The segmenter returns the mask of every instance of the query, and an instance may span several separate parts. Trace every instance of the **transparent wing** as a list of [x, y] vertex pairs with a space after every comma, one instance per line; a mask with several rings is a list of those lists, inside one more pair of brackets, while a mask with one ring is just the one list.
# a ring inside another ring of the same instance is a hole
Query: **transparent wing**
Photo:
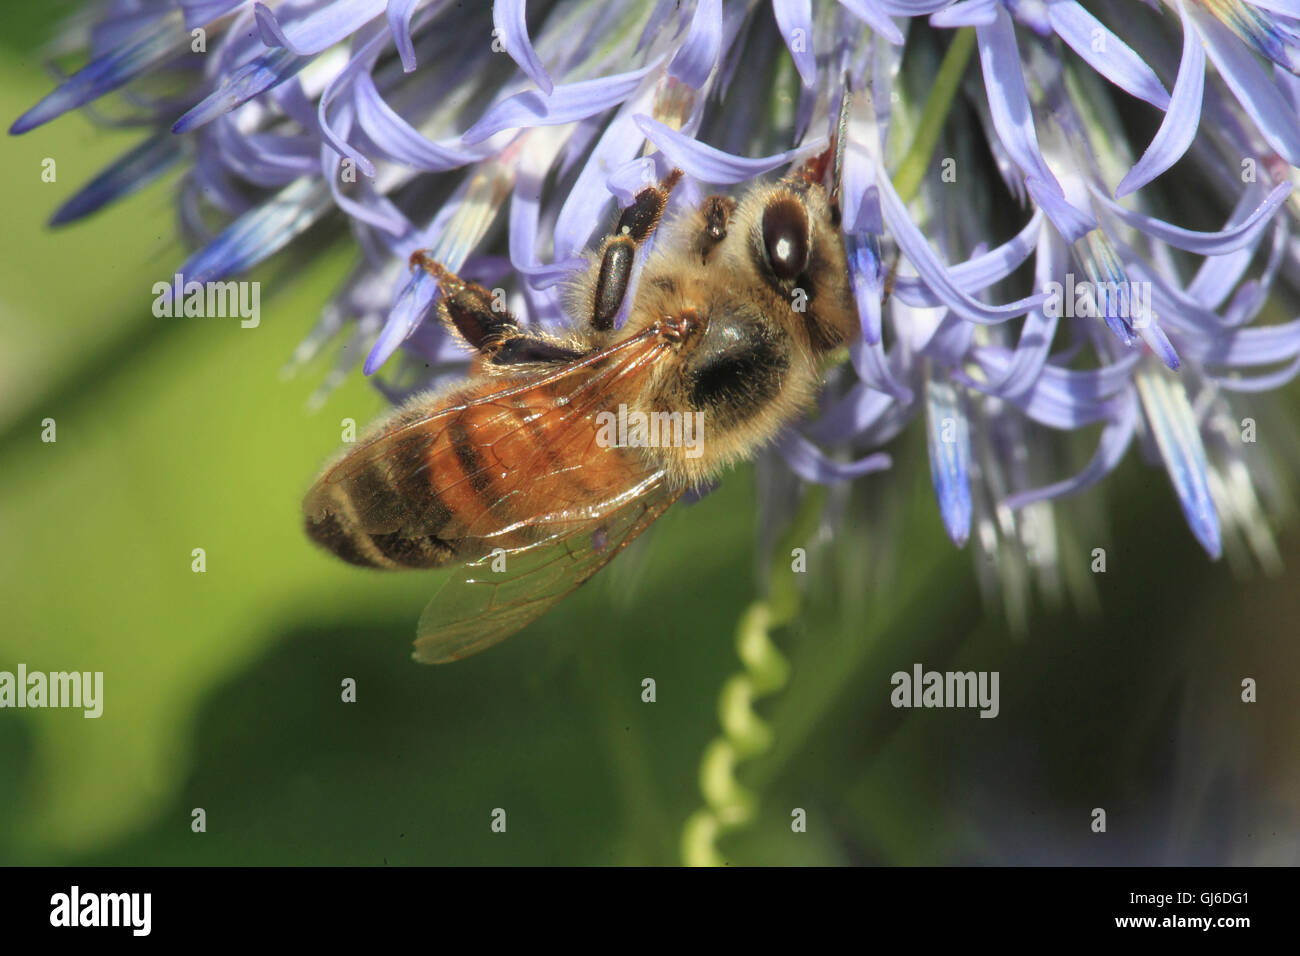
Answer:
[[500, 386], [485, 394], [471, 395], [470, 387], [424, 406], [403, 411], [382, 426], [378, 433], [325, 471], [303, 502], [306, 515], [316, 521], [332, 514], [343, 516], [351, 527], [368, 534], [416, 539], [430, 534], [456, 545], [458, 560], [471, 560], [498, 547], [517, 548], [535, 525], [597, 517], [600, 509], [649, 478], [649, 469], [637, 453], [598, 441], [597, 415], [635, 394], [645, 374], [667, 353], [653, 329], [557, 370]]
[[545, 524], [542, 538], [515, 550], [501, 549], [460, 567], [429, 603], [420, 619], [414, 657], [424, 663], [447, 663], [482, 651], [518, 631], [592, 576], [665, 511], [681, 493], [669, 488], [661, 473], [654, 473], [583, 520], [555, 520]]
[[418, 543], [437, 540], [436, 564], [460, 563], [420, 617], [415, 657], [427, 663], [457, 660], [495, 644], [520, 629], [588, 579], [669, 507], [680, 493], [640, 452], [601, 439], [601, 415], [633, 400], [657, 363], [672, 353], [655, 326], [566, 366], [484, 389], [482, 382], [396, 414], [369, 440], [324, 472], [303, 503], [309, 520], [344, 522], [351, 536], [365, 536], [397, 565], [399, 556], [431, 557]]

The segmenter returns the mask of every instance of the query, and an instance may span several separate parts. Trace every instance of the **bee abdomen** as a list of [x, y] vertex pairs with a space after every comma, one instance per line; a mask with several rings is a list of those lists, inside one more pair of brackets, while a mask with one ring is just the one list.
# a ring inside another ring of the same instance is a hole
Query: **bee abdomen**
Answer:
[[[538, 539], [538, 531], [517, 519], [562, 509], [566, 502], [586, 500], [593, 494], [579, 468], [581, 446], [588, 444], [583, 432], [548, 423], [537, 407], [515, 402], [473, 404], [441, 418], [439, 430], [419, 429], [397, 436], [350, 466], [347, 458], [318, 484], [306, 501], [306, 531], [313, 540], [345, 561], [359, 566], [388, 569], [426, 569], [478, 558], [492, 548], [514, 549]], [[561, 436], [566, 447], [556, 448], [555, 436]]]
[[452, 515], [433, 486], [427, 464], [427, 444], [417, 441], [397, 443], [390, 463], [372, 462], [342, 484], [331, 487], [309, 512], [304, 526], [312, 539], [347, 562], [365, 567], [421, 569], [443, 567], [456, 556], [455, 543], [439, 535], [449, 523]]
[[325, 513], [319, 516], [307, 515], [304, 523], [306, 532], [311, 539], [346, 562], [359, 566], [374, 567], [378, 566], [367, 553], [367, 549], [356, 540], [358, 535], [345, 528], [334, 514]]
[[305, 523], [306, 532], [313, 540], [343, 560], [358, 566], [388, 569], [429, 569], [445, 566], [455, 558], [456, 550], [453, 544], [432, 534], [410, 534], [403, 532], [373, 534], [356, 527], [350, 527], [336, 515], [328, 512], [318, 516], [307, 516]]

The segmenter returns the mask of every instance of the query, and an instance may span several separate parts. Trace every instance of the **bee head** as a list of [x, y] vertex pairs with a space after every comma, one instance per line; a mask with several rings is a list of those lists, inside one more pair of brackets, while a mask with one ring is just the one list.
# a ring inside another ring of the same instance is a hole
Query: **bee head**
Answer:
[[749, 228], [748, 246], [750, 263], [767, 284], [788, 303], [795, 323], [803, 325], [813, 351], [826, 352], [854, 339], [860, 328], [850, 285], [838, 215], [823, 186], [800, 172], [759, 195]]

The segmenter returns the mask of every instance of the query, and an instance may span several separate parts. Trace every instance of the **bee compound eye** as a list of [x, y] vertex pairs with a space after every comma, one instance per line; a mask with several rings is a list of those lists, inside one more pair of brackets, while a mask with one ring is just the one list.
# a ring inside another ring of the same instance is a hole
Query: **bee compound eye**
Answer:
[[782, 196], [769, 203], [762, 216], [762, 236], [768, 264], [777, 277], [784, 280], [794, 279], [806, 268], [809, 255], [809, 227], [807, 215], [802, 204], [794, 196]]

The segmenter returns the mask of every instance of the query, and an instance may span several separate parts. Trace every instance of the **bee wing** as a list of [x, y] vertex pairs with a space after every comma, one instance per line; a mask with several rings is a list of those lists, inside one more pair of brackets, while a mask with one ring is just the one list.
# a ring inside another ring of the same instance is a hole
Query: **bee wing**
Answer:
[[489, 394], [472, 397], [449, 396], [444, 404], [401, 412], [375, 435], [325, 471], [303, 501], [310, 527], [337, 519], [371, 539], [397, 563], [373, 561], [380, 566], [421, 566], [401, 558], [454, 547], [454, 560], [470, 561], [499, 547], [517, 548], [537, 525], [596, 516], [593, 510], [634, 488], [649, 476], [649, 468], [635, 452], [598, 439], [598, 414], [635, 389], [642, 376], [669, 352], [652, 329], [553, 371], [516, 380]]
[[456, 571], [425, 608], [419, 623], [414, 659], [426, 663], [446, 663], [485, 650], [527, 625], [593, 575], [665, 511], [682, 492], [670, 487], [661, 473], [654, 473], [586, 518], [546, 522], [542, 539], [512, 551], [502, 550], [467, 563]]
[[[379, 566], [416, 566], [415, 561], [429, 556], [431, 565], [463, 562], [423, 611], [414, 656], [423, 662], [447, 662], [483, 650], [519, 630], [595, 573], [670, 506], [681, 493], [636, 452], [599, 439], [599, 413], [635, 391], [643, 376], [670, 352], [653, 328], [556, 370], [515, 382], [487, 395], [402, 413], [381, 432], [326, 471], [303, 502], [310, 525], [322, 526], [341, 517], [368, 539], [368, 547], [388, 560]], [[430, 540], [454, 556], [444, 561], [433, 553]]]

